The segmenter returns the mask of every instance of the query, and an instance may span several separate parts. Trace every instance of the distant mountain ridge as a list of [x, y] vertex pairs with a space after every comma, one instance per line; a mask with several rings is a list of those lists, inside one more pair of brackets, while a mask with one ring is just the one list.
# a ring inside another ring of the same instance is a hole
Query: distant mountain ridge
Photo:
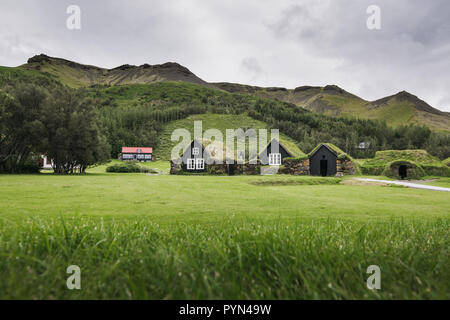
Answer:
[[141, 83], [149, 83], [163, 81], [181, 81], [210, 86], [207, 82], [199, 78], [187, 68], [175, 62], [169, 62], [162, 64], [153, 65], [145, 64], [137, 66], [126, 64], [111, 69], [101, 68], [96, 66], [80, 64], [75, 62], [59, 58], [51, 57], [41, 54], [28, 59], [27, 64], [20, 66], [27, 69], [47, 72], [55, 76], [61, 81], [70, 86], [79, 87], [98, 84], [105, 85], [117, 85]]
[[18, 67], [50, 74], [66, 85], [77, 87], [96, 85], [109, 85], [144, 84], [156, 82], [177, 81], [192, 83], [232, 93], [238, 93], [254, 95], [260, 97], [278, 100], [291, 103], [308, 110], [334, 116], [354, 117], [366, 119], [376, 119], [385, 120], [389, 125], [420, 124], [428, 126], [434, 130], [450, 132], [450, 113], [436, 109], [414, 95], [405, 91], [373, 101], [367, 101], [335, 85], [317, 86], [300, 86], [294, 89], [288, 89], [280, 87], [261, 87], [227, 82], [209, 83], [198, 77], [187, 68], [175, 62], [153, 65], [145, 64], [138, 66], [125, 64], [111, 69], [100, 68], [96, 66], [80, 64], [72, 61], [41, 54], [28, 59], [28, 63]]

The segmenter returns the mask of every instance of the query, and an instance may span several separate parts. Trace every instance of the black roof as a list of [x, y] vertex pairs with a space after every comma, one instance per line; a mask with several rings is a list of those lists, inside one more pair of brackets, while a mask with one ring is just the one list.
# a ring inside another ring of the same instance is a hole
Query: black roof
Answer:
[[279, 147], [284, 149], [289, 156], [292, 157], [293, 157], [292, 153], [282, 145], [279, 141], [280, 140], [278, 140], [274, 138], [274, 139], [271, 140], [266, 147], [259, 155], [263, 154], [267, 152], [267, 148], [275, 141], [278, 142]]
[[311, 157], [323, 147], [325, 147], [332, 153], [337, 156], [338, 155], [336, 151], [331, 148], [327, 145], [326, 144], [322, 144], [318, 147], [316, 147], [316, 149], [308, 156]]

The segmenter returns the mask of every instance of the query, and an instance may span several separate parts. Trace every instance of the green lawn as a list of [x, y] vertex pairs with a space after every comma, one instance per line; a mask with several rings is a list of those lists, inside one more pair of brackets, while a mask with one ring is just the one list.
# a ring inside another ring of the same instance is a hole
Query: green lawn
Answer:
[[[450, 298], [449, 251], [450, 200], [447, 193], [394, 187], [341, 185], [336, 178], [277, 176], [183, 176], [132, 174], [106, 174], [100, 165], [84, 176], [28, 175], [0, 175], [0, 298], [63, 299], [99, 298], [138, 299], [204, 298], [251, 299], [349, 299]], [[382, 289], [374, 292], [366, 288], [366, 268], [372, 264], [381, 266]], [[82, 290], [66, 289], [66, 268], [73, 264], [80, 266], [82, 274]]]

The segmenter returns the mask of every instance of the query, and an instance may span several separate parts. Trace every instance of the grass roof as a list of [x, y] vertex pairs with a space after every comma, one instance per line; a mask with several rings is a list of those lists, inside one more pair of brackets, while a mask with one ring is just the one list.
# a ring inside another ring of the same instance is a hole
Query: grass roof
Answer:
[[390, 162], [397, 160], [405, 160], [412, 161], [419, 164], [438, 165], [442, 165], [441, 161], [437, 158], [431, 155], [425, 150], [419, 149], [415, 150], [391, 150], [377, 151], [374, 158], [366, 159], [364, 161], [364, 165], [373, 165], [371, 166], [380, 165], [385, 165]]
[[331, 143], [321, 143], [315, 147], [308, 155], [309, 158], [314, 152], [315, 152], [323, 145], [325, 145], [336, 153], [339, 159], [344, 159], [346, 158], [352, 161], [354, 161], [354, 159], [349, 155], [343, 151], [343, 150]]

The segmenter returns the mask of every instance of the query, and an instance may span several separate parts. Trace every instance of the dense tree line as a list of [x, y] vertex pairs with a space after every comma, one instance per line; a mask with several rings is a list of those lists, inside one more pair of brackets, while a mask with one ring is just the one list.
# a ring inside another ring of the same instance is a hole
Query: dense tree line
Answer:
[[46, 88], [32, 84], [19, 84], [0, 89], [0, 172], [29, 172], [38, 169], [41, 155], [45, 155], [52, 160], [55, 173], [64, 174], [71, 173], [75, 171], [84, 172], [87, 166], [104, 161], [110, 158], [110, 148], [103, 133], [96, 106], [93, 99], [81, 90], [75, 90], [60, 86], [53, 86]]

